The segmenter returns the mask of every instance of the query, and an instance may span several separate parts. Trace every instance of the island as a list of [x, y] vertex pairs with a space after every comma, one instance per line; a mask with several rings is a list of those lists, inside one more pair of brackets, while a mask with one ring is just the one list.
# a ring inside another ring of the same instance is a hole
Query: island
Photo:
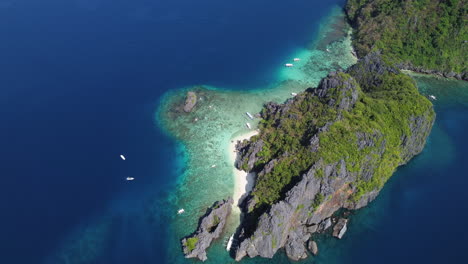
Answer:
[[[268, 103], [261, 113], [260, 134], [239, 144], [240, 158], [236, 166], [246, 171], [256, 173], [255, 186], [241, 206], [245, 215], [238, 233], [239, 247], [234, 251], [235, 259], [239, 261], [246, 256], [272, 258], [279, 249], [284, 248], [289, 258], [297, 260], [307, 257], [306, 245], [314, 234], [332, 226], [330, 219], [340, 209], [356, 210], [365, 206], [375, 198], [397, 167], [407, 163], [410, 159], [422, 151], [435, 119], [435, 114], [431, 102], [419, 93], [414, 81], [395, 67], [386, 62], [378, 52], [371, 52], [345, 72], [333, 72], [323, 79], [317, 88], [307, 90], [282, 104]], [[334, 235], [340, 239], [346, 230], [347, 219], [340, 219], [334, 229]]]
[[[230, 248], [231, 255], [237, 262], [246, 257], [258, 257], [271, 258], [282, 248], [290, 259], [297, 261], [319, 253], [319, 245], [315, 239], [317, 234], [327, 233], [339, 239], [345, 235], [351, 218], [349, 212], [364, 207], [374, 200], [398, 167], [407, 163], [422, 151], [433, 126], [436, 116], [431, 102], [419, 92], [415, 81], [401, 70], [408, 70], [468, 81], [467, 64], [468, 59], [467, 6], [464, 0], [440, 0], [436, 1], [348, 0], [345, 9], [349, 22], [353, 28], [353, 46], [359, 61], [346, 70], [330, 72], [316, 87], [312, 87], [281, 104], [270, 102], [265, 104], [261, 112], [258, 132], [248, 140], [237, 143], [236, 150], [238, 157], [234, 166], [254, 176], [253, 188], [245, 194], [239, 206], [242, 213], [240, 224], [232, 239], [236, 240], [236, 246]], [[193, 257], [187, 250], [187, 240], [183, 246], [187, 257]], [[200, 259], [206, 260], [203, 249]]]
[[207, 210], [206, 214], [200, 219], [198, 228], [196, 232], [182, 240], [183, 250], [186, 258], [197, 258], [203, 261], [207, 260], [206, 249], [211, 245], [212, 241], [220, 236], [222, 232], [232, 208], [233, 201], [232, 197], [225, 200], [215, 202], [215, 204]]

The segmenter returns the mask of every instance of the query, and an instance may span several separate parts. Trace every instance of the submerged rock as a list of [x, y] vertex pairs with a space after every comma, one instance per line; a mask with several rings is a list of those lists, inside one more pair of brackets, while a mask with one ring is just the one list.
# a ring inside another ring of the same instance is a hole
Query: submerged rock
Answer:
[[184, 112], [188, 113], [192, 111], [195, 106], [197, 102], [197, 95], [193, 92], [188, 92], [186, 98], [183, 109], [184, 111]]
[[220, 236], [226, 223], [227, 218], [232, 209], [233, 201], [231, 197], [226, 200], [216, 202], [213, 206], [208, 209], [206, 214], [200, 219], [199, 226], [194, 234], [183, 239], [182, 240], [183, 251], [186, 258], [197, 258], [203, 261], [207, 260], [206, 249], [210, 246], [212, 241]]
[[347, 225], [348, 219], [340, 218], [335, 226], [334, 225], [333, 232], [333, 236], [339, 239], [341, 239], [347, 230]]

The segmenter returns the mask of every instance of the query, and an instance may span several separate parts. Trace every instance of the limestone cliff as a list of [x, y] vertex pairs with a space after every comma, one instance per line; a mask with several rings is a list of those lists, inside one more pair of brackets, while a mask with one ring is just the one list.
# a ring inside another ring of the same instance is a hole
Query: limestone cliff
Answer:
[[[422, 151], [433, 124], [435, 116], [431, 103], [419, 93], [413, 80], [385, 62], [378, 52], [369, 54], [345, 72], [332, 73], [321, 81], [317, 89], [309, 89], [281, 105], [271, 103], [267, 104], [261, 114], [260, 134], [238, 145], [240, 159], [237, 166], [247, 171], [255, 171], [257, 175], [255, 187], [243, 203], [244, 216], [238, 236], [239, 245], [233, 252], [237, 262], [246, 256], [271, 258], [282, 247], [291, 259], [298, 260], [307, 257], [306, 243], [314, 233], [322, 230], [333, 214], [342, 208], [357, 209], [366, 205], [376, 197], [383, 186], [397, 168]], [[341, 226], [337, 234], [343, 235]], [[309, 245], [315, 244], [310, 240]]]

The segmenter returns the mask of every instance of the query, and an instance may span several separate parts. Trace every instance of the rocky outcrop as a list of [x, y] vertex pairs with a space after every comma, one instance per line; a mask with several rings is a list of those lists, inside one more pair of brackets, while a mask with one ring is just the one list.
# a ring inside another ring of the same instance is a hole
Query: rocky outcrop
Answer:
[[295, 231], [291, 232], [287, 241], [284, 247], [286, 253], [289, 258], [295, 261], [296, 261], [307, 258], [308, 254], [307, 256], [305, 245], [305, 244], [310, 237], [310, 235], [306, 235], [304, 236], [302, 232], [293, 232]]
[[183, 109], [184, 111], [184, 112], [188, 113], [192, 111], [195, 106], [197, 102], [197, 95], [193, 92], [188, 92], [186, 98]]
[[328, 218], [324, 220], [319, 224], [318, 223], [318, 227], [317, 232], [321, 233], [326, 231], [326, 230], [332, 226], [332, 223], [331, 218]]
[[406, 62], [408, 63], [400, 63], [396, 65], [398, 67], [403, 70], [407, 70], [419, 73], [426, 74], [434, 75], [445, 78], [454, 78], [458, 80], [461, 80], [468, 81], [468, 72], [456, 73], [452, 71], [448, 72], [441, 71], [437, 70], [426, 69], [422, 67], [418, 67], [414, 66], [410, 63]]
[[336, 224], [333, 229], [333, 236], [339, 239], [341, 239], [347, 230], [347, 225], [348, 219], [340, 218]]
[[318, 254], [318, 246], [316, 242], [312, 240], [309, 240], [308, 244], [308, 248], [311, 253], [315, 256], [319, 255]]
[[[284, 247], [288, 256], [295, 261], [307, 257], [306, 252], [305, 244], [315, 230], [322, 232], [332, 226], [330, 217], [345, 204], [352, 193], [352, 189], [350, 185], [356, 178], [355, 174], [350, 173], [345, 170], [346, 166], [343, 161], [331, 166], [326, 166], [321, 162], [313, 167], [304, 175], [302, 180], [291, 189], [286, 195], [286, 199], [274, 204], [271, 209], [260, 217], [257, 228], [252, 236], [247, 238], [240, 236], [241, 242], [236, 254], [236, 260], [238, 261], [246, 256], [252, 257], [259, 256], [267, 258], [272, 258], [277, 250]], [[331, 198], [314, 210], [313, 206], [315, 196], [322, 192]], [[317, 170], [324, 170], [327, 181], [322, 181], [317, 175]], [[341, 168], [337, 169], [339, 163]]]
[[182, 240], [183, 251], [186, 258], [197, 258], [203, 261], [207, 260], [206, 249], [211, 245], [212, 241], [220, 236], [226, 223], [227, 218], [231, 211], [233, 203], [233, 198], [227, 198], [229, 199], [216, 202], [213, 206], [208, 209], [206, 214], [201, 218], [196, 232], [190, 236], [183, 239]]
[[249, 171], [253, 169], [255, 164], [255, 156], [256, 156], [258, 152], [260, 152], [263, 147], [263, 142], [262, 140], [258, 141], [253, 144], [249, 144], [247, 140], [243, 141], [245, 142], [240, 142], [236, 145], [236, 149], [241, 157], [244, 157], [241, 159], [237, 159], [236, 164], [235, 164], [237, 168], [242, 169], [246, 171]]
[[[378, 195], [385, 181], [389, 178], [396, 167], [406, 163], [415, 155], [421, 152], [432, 127], [435, 116], [430, 102], [419, 94], [415, 86], [405, 87], [394, 87], [406, 96], [415, 96], [415, 101], [404, 101], [405, 97], [389, 98], [397, 103], [401, 102], [401, 108], [415, 109], [413, 104], [421, 103], [418, 111], [409, 110], [402, 111], [399, 117], [406, 122], [400, 126], [407, 128], [403, 133], [399, 128], [380, 121], [382, 130], [376, 128], [366, 129], [358, 124], [353, 127], [354, 134], [349, 135], [344, 139], [354, 143], [342, 142], [350, 147], [341, 153], [338, 160], [335, 152], [326, 152], [326, 144], [334, 144], [329, 141], [323, 141], [322, 134], [336, 133], [336, 124], [340, 123], [339, 128], [349, 131], [356, 118], [350, 118], [350, 113], [357, 107], [362, 110], [372, 98], [382, 96], [388, 88], [389, 76], [397, 78], [410, 78], [400, 73], [399, 69], [383, 62], [379, 53], [371, 53], [345, 73], [330, 73], [316, 89], [310, 89], [281, 105], [271, 103], [266, 105], [261, 115], [270, 126], [270, 131], [276, 129], [276, 136], [283, 131], [282, 126], [291, 126], [291, 120], [298, 120], [306, 114], [298, 111], [310, 111], [304, 101], [310, 99], [315, 107], [324, 107], [317, 114], [317, 120], [307, 121], [312, 125], [300, 136], [308, 154], [316, 158], [308, 169], [294, 178], [284, 187], [279, 199], [270, 205], [259, 204], [258, 183], [270, 174], [281, 161], [295, 156], [293, 150], [275, 154], [269, 161], [264, 161], [265, 153], [259, 154], [265, 145], [273, 145], [262, 133], [252, 142], [244, 142], [238, 146], [242, 162], [237, 166], [248, 171], [254, 171], [258, 174], [256, 186], [243, 204], [244, 217], [237, 237], [239, 245], [235, 252], [235, 259], [239, 261], [246, 256], [272, 258], [279, 249], [284, 248], [289, 258], [293, 260], [299, 260], [307, 257], [306, 244], [315, 251], [316, 247], [309, 240], [314, 233], [323, 232], [332, 226], [331, 217], [341, 208], [358, 209], [366, 205]], [[336, 237], [341, 238], [347, 230], [347, 219], [340, 219], [334, 227], [333, 232]], [[391, 149], [399, 158], [386, 156]], [[320, 117], [327, 114], [329, 118], [324, 120]], [[360, 111], [374, 111], [370, 108]], [[370, 115], [371, 119], [380, 117]], [[385, 171], [382, 171], [383, 166], [387, 166]]]

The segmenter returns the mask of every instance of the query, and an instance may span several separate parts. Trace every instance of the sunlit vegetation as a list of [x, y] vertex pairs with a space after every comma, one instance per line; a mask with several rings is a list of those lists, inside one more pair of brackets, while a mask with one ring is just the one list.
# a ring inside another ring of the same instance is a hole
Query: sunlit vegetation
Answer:
[[[410, 117], [425, 116], [429, 119], [435, 118], [431, 103], [424, 97], [420, 95], [413, 80], [404, 74], [388, 72], [378, 77], [381, 83], [376, 86], [368, 85], [365, 78], [361, 78], [363, 88], [350, 74], [357, 74], [340, 73], [335, 77], [342, 85], [329, 90], [325, 98], [318, 98], [310, 90], [296, 96], [293, 102], [288, 104], [288, 111], [269, 112], [266, 107], [262, 113], [263, 119], [260, 124], [261, 132], [259, 136], [252, 138], [252, 141], [263, 140], [263, 148], [258, 154], [254, 170], [259, 171], [269, 162], [276, 163], [271, 171], [259, 176], [252, 194], [258, 206], [269, 205], [279, 200], [295, 179], [310, 170], [312, 166], [320, 160], [325, 164], [331, 164], [344, 160], [349, 172], [360, 172], [366, 157], [371, 156], [375, 174], [369, 181], [357, 178], [355, 194], [352, 199], [357, 199], [363, 194], [382, 187], [395, 170], [402, 162], [402, 139], [410, 134]], [[347, 89], [343, 89], [343, 85], [355, 86], [358, 94], [357, 102], [349, 111], [340, 109], [336, 105], [330, 105], [330, 99], [340, 102], [343, 97], [349, 97], [351, 92]], [[377, 141], [372, 147], [358, 148], [357, 133], [377, 134]], [[311, 151], [311, 138], [318, 133], [319, 137], [319, 148], [315, 151]], [[311, 206], [315, 210], [325, 199], [321, 194], [316, 196]], [[324, 173], [321, 168], [315, 171], [315, 177], [322, 178]], [[328, 123], [328, 130], [317, 132]]]
[[188, 238], [186, 244], [187, 248], [190, 252], [194, 250], [198, 241], [198, 237], [191, 237], [193, 238]]
[[468, 10], [468, 4], [466, 0], [416, 0], [406, 1], [384, 0], [349, 0], [346, 9], [349, 17], [356, 29], [353, 45], [360, 56], [366, 55], [369, 51], [379, 49], [389, 58], [393, 59], [395, 63], [410, 63], [414, 66], [422, 67], [426, 69], [460, 73], [468, 71], [468, 28], [467, 24]]

